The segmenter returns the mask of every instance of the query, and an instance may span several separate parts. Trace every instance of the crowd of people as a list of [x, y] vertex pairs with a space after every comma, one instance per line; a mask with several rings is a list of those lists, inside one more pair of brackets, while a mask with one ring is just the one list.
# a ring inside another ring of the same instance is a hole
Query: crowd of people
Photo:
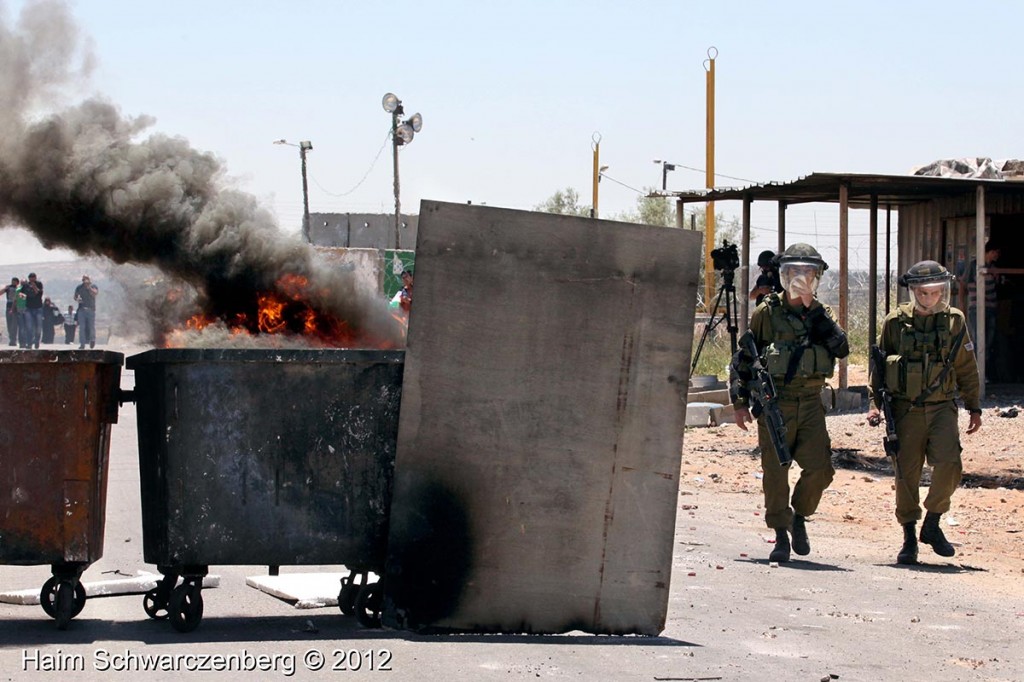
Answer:
[[79, 349], [95, 348], [95, 314], [98, 289], [87, 274], [82, 277], [82, 283], [76, 287], [72, 296], [78, 307], [69, 304], [65, 312], [45, 294], [44, 284], [33, 271], [24, 280], [14, 276], [4, 290], [6, 326], [9, 346], [24, 349], [39, 349], [41, 345], [57, 344], [57, 328], [63, 326], [65, 345], [73, 345], [77, 332], [79, 339]]

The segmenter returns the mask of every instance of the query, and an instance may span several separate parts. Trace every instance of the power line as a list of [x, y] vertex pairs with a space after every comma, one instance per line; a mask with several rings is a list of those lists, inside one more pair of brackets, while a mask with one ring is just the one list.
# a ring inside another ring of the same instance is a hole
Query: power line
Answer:
[[376, 163], [387, 144], [391, 136], [391, 131], [389, 129], [381, 146], [374, 158], [369, 168], [358, 182], [350, 189], [345, 192], [339, 193], [335, 193], [328, 190], [321, 185], [311, 173], [310, 176], [313, 181], [322, 191], [331, 196], [338, 197], [343, 197], [352, 193], [360, 187], [374, 168]]
[[610, 176], [605, 173], [601, 173], [601, 177], [610, 180], [615, 183], [620, 185], [637, 193], [646, 196], [647, 192], [643, 191], [631, 186], [624, 183]]

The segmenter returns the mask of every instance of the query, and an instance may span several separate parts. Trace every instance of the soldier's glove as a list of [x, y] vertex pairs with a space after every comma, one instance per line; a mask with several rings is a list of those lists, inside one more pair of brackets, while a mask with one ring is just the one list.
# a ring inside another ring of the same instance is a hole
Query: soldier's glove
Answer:
[[818, 307], [811, 310], [808, 314], [807, 320], [809, 325], [808, 338], [812, 343], [825, 346], [833, 356], [840, 359], [846, 357], [849, 353], [848, 341], [845, 333], [833, 319], [828, 315], [823, 307]]

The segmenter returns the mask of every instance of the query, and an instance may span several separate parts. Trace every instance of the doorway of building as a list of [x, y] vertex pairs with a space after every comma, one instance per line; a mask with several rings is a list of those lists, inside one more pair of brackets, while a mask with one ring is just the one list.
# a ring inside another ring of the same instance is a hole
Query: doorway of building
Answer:
[[987, 377], [990, 383], [1024, 383], [1024, 327], [1024, 214], [997, 215], [991, 215], [990, 238], [999, 246], [1000, 256], [997, 265], [1000, 270], [1009, 270], [1000, 275], [997, 286], [997, 331], [992, 361], [988, 363]]

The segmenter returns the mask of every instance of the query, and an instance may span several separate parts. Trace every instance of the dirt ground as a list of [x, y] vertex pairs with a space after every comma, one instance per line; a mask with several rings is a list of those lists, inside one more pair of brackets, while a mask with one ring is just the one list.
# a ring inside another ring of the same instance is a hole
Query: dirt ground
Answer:
[[[952, 563], [972, 572], [977, 571], [991, 590], [1019, 592], [1024, 563], [1024, 395], [990, 394], [983, 401], [983, 422], [980, 431], [966, 436], [967, 413], [961, 410], [961, 443], [963, 448], [964, 480], [954, 496], [950, 512], [942, 517], [943, 531], [957, 549], [956, 556], [947, 560], [933, 554], [930, 547], [921, 545], [920, 560], [930, 563]], [[808, 527], [813, 546], [827, 551], [827, 538], [859, 539], [865, 552], [894, 561], [903, 537], [894, 515], [895, 487], [892, 469], [882, 447], [883, 426], [875, 428], [866, 423], [866, 407], [859, 413], [828, 414], [826, 421], [832, 444], [836, 476]], [[752, 516], [762, 516], [763, 509], [756, 427], [744, 432], [732, 423], [716, 427], [688, 429], [685, 434], [681, 483], [684, 489], [748, 496]], [[769, 554], [774, 534], [762, 525], [763, 547], [751, 546], [751, 557]], [[866, 368], [850, 365], [848, 382], [851, 387], [866, 385]], [[1020, 415], [1015, 418], [1002, 417], [998, 414], [1015, 405]], [[921, 484], [929, 481], [928, 466]], [[789, 477], [795, 483], [797, 471]]]

